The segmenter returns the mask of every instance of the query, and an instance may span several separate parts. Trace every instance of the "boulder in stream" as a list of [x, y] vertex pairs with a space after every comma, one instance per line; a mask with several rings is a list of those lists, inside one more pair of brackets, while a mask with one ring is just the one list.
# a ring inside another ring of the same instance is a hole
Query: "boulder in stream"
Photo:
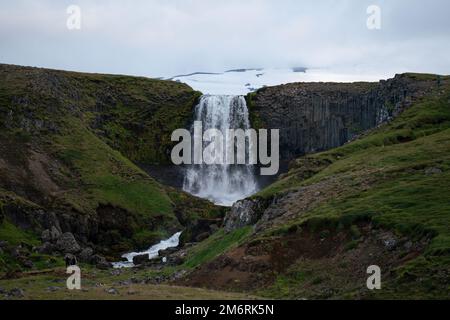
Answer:
[[133, 264], [135, 265], [139, 265], [147, 263], [149, 260], [149, 254], [141, 254], [143, 255], [138, 255], [133, 257]]

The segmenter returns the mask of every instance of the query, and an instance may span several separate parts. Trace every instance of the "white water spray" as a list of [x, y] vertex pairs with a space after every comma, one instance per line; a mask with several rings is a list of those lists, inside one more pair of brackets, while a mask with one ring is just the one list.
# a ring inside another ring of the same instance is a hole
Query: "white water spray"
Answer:
[[[258, 191], [258, 187], [254, 174], [254, 169], [252, 165], [230, 165], [226, 164], [216, 165], [210, 165], [203, 164], [199, 165], [191, 165], [187, 168], [184, 180], [183, 190], [199, 197], [208, 199], [220, 205], [230, 206], [235, 202], [251, 195]], [[203, 130], [217, 129], [224, 133], [229, 129], [241, 129], [245, 130], [250, 128], [249, 115], [245, 99], [241, 96], [217, 95], [206, 95], [201, 98], [199, 104], [195, 107], [194, 121], [202, 121]], [[246, 149], [246, 158], [248, 158], [248, 150], [253, 146], [249, 145]], [[218, 155], [211, 154], [210, 157], [213, 158]]]

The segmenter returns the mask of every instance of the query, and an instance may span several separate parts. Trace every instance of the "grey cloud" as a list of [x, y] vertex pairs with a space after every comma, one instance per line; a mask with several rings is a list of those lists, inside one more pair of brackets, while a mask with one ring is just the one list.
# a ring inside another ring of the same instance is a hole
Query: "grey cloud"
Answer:
[[[340, 1], [256, 0], [243, 1], [179, 0], [94, 1], [82, 0], [60, 1], [44, 0], [30, 1], [24, 0], [12, 1], [0, 0], [0, 62], [95, 72], [120, 73], [153, 76], [167, 76], [195, 71], [221, 71], [227, 69], [245, 67], [276, 67], [299, 66], [330, 67], [352, 67], [357, 66], [370, 69], [388, 69], [397, 72], [412, 71], [450, 73], [450, 62], [447, 54], [450, 48], [450, 21], [446, 16], [450, 8], [450, 2], [443, 0], [431, 0], [425, 3], [419, 0], [344, 0]], [[82, 31], [70, 31], [66, 29], [66, 7], [71, 4], [78, 4], [82, 10]], [[366, 28], [366, 7], [371, 4], [378, 4], [382, 10], [382, 30], [372, 32]]]

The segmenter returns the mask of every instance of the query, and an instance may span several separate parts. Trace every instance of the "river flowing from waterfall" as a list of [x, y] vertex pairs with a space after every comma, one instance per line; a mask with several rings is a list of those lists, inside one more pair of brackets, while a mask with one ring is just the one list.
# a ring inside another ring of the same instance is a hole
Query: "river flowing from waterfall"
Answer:
[[[254, 174], [254, 166], [250, 165], [227, 165], [229, 164], [213, 165], [202, 164], [188, 166], [185, 172], [183, 190], [199, 197], [208, 199], [219, 205], [230, 206], [237, 201], [245, 198], [253, 194], [258, 191], [258, 184]], [[195, 109], [194, 114], [194, 121], [201, 121], [204, 131], [211, 129], [217, 129], [224, 133], [229, 129], [250, 129], [249, 114], [245, 98], [243, 96], [221, 95], [203, 95]], [[248, 152], [250, 145], [246, 149], [246, 159], [248, 159]], [[206, 156], [214, 157], [215, 155], [211, 154]], [[225, 144], [230, 141], [224, 141]]]
[[159, 251], [164, 250], [170, 248], [177, 247], [179, 244], [179, 239], [182, 232], [178, 232], [172, 236], [168, 239], [162, 240], [158, 243], [152, 246], [147, 250], [140, 252], [132, 252], [121, 255], [124, 261], [118, 262], [114, 262], [113, 265], [114, 268], [129, 268], [134, 267], [133, 258], [136, 256], [148, 254], [150, 260], [159, 256]]

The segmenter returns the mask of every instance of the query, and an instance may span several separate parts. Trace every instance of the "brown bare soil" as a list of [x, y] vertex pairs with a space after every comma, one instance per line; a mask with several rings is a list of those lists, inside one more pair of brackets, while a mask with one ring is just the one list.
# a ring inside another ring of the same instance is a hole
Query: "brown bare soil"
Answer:
[[[251, 291], [269, 288], [276, 280], [279, 275], [288, 275], [293, 272], [303, 272], [307, 276], [297, 284], [300, 292], [317, 293], [316, 297], [323, 297], [323, 292], [333, 292], [333, 290], [360, 289], [365, 287], [367, 277], [366, 270], [369, 265], [378, 265], [388, 277], [390, 270], [418, 256], [423, 249], [424, 243], [412, 243], [405, 239], [401, 239], [396, 248], [388, 248], [384, 241], [395, 237], [390, 232], [379, 230], [373, 230], [369, 224], [359, 226], [362, 233], [361, 238], [351, 246], [352, 238], [349, 232], [337, 232], [329, 235], [326, 230], [313, 233], [307, 230], [299, 231], [287, 235], [258, 240], [245, 244], [228, 252], [194, 271], [183, 281], [184, 285], [213, 289], [240, 291]], [[314, 278], [308, 278], [309, 271], [314, 271]]]

